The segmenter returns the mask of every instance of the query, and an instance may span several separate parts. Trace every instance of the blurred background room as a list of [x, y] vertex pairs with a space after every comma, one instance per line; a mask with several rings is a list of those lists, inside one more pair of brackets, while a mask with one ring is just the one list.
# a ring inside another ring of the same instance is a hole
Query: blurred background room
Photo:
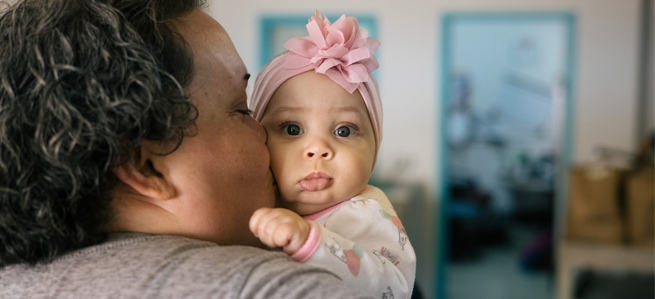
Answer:
[[653, 217], [653, 129], [654, 95], [653, 0], [344, 0], [318, 1], [210, 0], [207, 10], [226, 28], [250, 72], [255, 75], [270, 58], [284, 50], [280, 45], [293, 36], [306, 35], [305, 24], [317, 9], [333, 22], [342, 14], [358, 17], [360, 24], [382, 43], [376, 54], [381, 66], [375, 73], [380, 85], [384, 107], [384, 139], [371, 183], [383, 188], [397, 209], [418, 255], [416, 298], [654, 298]]

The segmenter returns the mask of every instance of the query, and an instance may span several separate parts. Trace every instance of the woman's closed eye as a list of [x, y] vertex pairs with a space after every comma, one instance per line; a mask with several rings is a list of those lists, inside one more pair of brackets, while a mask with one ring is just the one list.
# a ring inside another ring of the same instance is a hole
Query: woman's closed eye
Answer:
[[243, 114], [243, 115], [247, 115], [252, 116], [253, 112], [252, 110], [248, 109], [244, 109], [240, 110], [237, 110], [237, 112]]

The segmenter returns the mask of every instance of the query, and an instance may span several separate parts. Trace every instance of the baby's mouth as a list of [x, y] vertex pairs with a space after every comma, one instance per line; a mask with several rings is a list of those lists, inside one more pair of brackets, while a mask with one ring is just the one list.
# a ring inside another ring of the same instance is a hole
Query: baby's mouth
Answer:
[[328, 187], [332, 180], [330, 176], [320, 172], [315, 172], [310, 174], [299, 182], [300, 187], [305, 191], [312, 192], [319, 191], [323, 190]]

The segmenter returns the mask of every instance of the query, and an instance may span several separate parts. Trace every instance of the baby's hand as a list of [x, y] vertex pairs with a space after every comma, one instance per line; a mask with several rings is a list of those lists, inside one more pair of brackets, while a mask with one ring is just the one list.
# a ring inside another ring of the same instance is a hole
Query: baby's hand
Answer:
[[292, 255], [301, 248], [307, 239], [310, 231], [310, 227], [309, 223], [297, 214], [289, 210], [281, 208], [261, 208], [253, 213], [249, 222], [250, 230], [266, 245], [273, 248], [278, 247], [282, 247], [283, 252], [289, 255]]

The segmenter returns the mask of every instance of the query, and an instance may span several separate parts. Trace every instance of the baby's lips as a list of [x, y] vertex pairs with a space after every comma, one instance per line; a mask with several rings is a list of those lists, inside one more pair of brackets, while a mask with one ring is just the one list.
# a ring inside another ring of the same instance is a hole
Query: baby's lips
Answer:
[[299, 186], [305, 191], [312, 192], [319, 191], [323, 190], [328, 187], [332, 180], [330, 176], [320, 172], [315, 172], [310, 174], [303, 179], [299, 182]]

